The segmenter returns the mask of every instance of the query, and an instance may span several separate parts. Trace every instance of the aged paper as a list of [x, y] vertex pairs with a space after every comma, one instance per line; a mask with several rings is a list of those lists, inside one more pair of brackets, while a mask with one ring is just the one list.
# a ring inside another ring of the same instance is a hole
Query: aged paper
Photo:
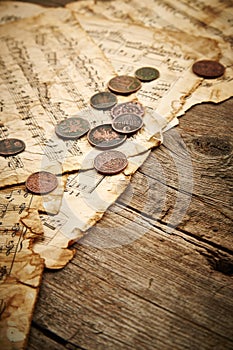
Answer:
[[41, 13], [46, 10], [46, 8], [35, 4], [23, 2], [15, 1], [1, 1], [0, 4], [0, 24], [4, 24], [10, 22], [24, 18], [32, 16], [34, 16]]
[[[227, 68], [224, 76], [217, 79], [202, 79], [198, 87], [191, 91], [182, 107], [178, 113], [178, 117], [193, 105], [206, 101], [220, 102], [232, 96], [233, 85], [232, 42], [233, 10], [233, 4], [227, 1], [223, 2], [218, 0], [198, 1], [191, 1], [187, 0], [177, 1], [146, 0], [142, 2], [138, 0], [122, 1], [118, 0], [105, 2], [101, 1], [86, 1], [74, 2], [66, 6], [75, 10], [79, 13], [92, 18], [95, 13], [110, 19], [111, 21], [122, 20], [129, 23], [137, 23], [154, 28], [162, 28], [163, 30], [182, 31], [191, 34], [189, 38], [189, 43], [190, 47], [198, 43], [201, 47], [202, 37], [211, 38], [217, 41], [221, 51], [216, 58]], [[205, 52], [204, 47], [200, 59], [210, 59], [212, 58], [208, 51]], [[181, 40], [185, 37], [182, 33]]]
[[[155, 66], [160, 72], [160, 77], [152, 82], [144, 83], [142, 87], [136, 94], [137, 98], [145, 105], [164, 117], [167, 123], [175, 118], [186, 106], [186, 102], [203, 81], [203, 79], [195, 75], [191, 69], [194, 62], [206, 55], [211, 59], [218, 59], [221, 55], [221, 51], [216, 41], [208, 38], [191, 36], [187, 33], [148, 28], [143, 26], [116, 21], [110, 21], [96, 15], [95, 17], [91, 16], [78, 15], [80, 22], [84, 28], [92, 37], [112, 63], [118, 74], [124, 74], [133, 75], [136, 69], [143, 66]], [[226, 83], [222, 88], [228, 94], [229, 85]], [[205, 101], [205, 96], [200, 102]], [[76, 8], [73, 4], [72, 8]]]
[[[32, 240], [43, 235], [43, 228], [40, 221], [38, 213], [33, 206], [32, 195], [20, 187], [14, 187], [14, 190], [2, 190], [0, 193], [0, 282], [0, 339], [1, 349], [7, 350], [12, 349], [24, 349], [26, 344], [33, 312], [42, 276], [44, 266], [44, 262], [39, 255], [33, 252], [31, 248]], [[28, 227], [23, 224], [21, 218], [28, 217]]]
[[1, 137], [15, 137], [23, 140], [26, 145], [25, 151], [15, 157], [7, 158], [2, 158], [0, 169], [0, 187], [24, 182], [32, 172], [49, 169], [56, 174], [79, 169], [85, 155], [92, 147], [83, 139], [75, 141], [64, 141], [58, 138], [54, 131], [55, 125], [60, 121], [75, 114], [89, 106], [89, 99], [96, 92], [105, 90], [108, 80], [116, 74], [99, 49], [80, 27], [75, 15], [68, 10], [62, 9], [49, 10], [37, 17], [11, 23], [0, 26], [1, 53], [0, 58], [0, 82], [1, 96], [0, 105]]
[[[73, 170], [81, 169], [80, 173], [60, 178], [62, 184], [67, 181], [66, 189], [63, 196], [60, 210], [57, 215], [48, 215], [55, 212], [50, 209], [54, 203], [53, 195], [42, 196], [43, 205], [38, 208], [49, 213], [40, 215], [43, 224], [44, 236], [37, 239], [33, 247], [34, 251], [39, 253], [44, 258], [46, 267], [53, 268], [62, 268], [73, 255], [74, 251], [66, 249], [102, 217], [107, 208], [114, 202], [127, 186], [131, 176], [143, 162], [149, 154], [150, 149], [157, 146], [162, 142], [161, 129], [166, 124], [166, 120], [151, 109], [146, 109], [143, 129], [133, 137], [129, 138], [121, 148], [128, 157], [129, 164], [125, 172], [119, 175], [108, 177], [100, 176], [93, 168], [93, 159], [99, 152], [89, 145], [86, 136], [78, 141], [69, 142], [58, 139], [53, 130], [48, 142], [51, 154], [60, 157], [55, 161], [49, 161], [38, 146], [38, 160], [41, 156], [41, 168], [60, 174], [66, 169]], [[89, 106], [89, 100], [93, 92], [85, 92], [88, 98], [79, 103], [77, 109], [77, 101], [70, 98], [64, 101], [62, 82], [58, 81], [55, 92], [59, 99], [59, 110], [64, 105], [64, 116], [68, 116], [66, 108], [71, 111], [70, 115], [80, 116], [88, 120], [92, 127], [105, 123], [111, 123], [112, 119], [109, 111], [98, 111]], [[20, 137], [24, 126], [24, 121], [16, 114], [17, 128], [14, 121], [8, 119], [2, 127], [3, 138], [9, 136]], [[33, 125], [37, 118], [28, 118], [26, 123], [28, 130], [24, 131], [24, 142], [28, 131], [29, 144], [31, 137], [29, 130], [34, 132], [34, 138], [37, 139], [38, 128], [42, 127], [43, 132], [52, 126], [54, 130], [54, 122], [44, 128], [44, 113], [37, 125]], [[47, 14], [25, 22], [19, 22], [18, 26], [23, 28], [33, 22], [39, 21], [38, 26], [47, 27], [50, 20], [48, 13], [63, 13], [63, 11], [48, 11]], [[65, 20], [70, 18], [65, 10], [66, 17], [62, 20], [61, 27], [56, 35], [62, 42], [59, 55], [63, 56], [63, 47], [67, 30], [71, 31], [69, 25], [63, 26]], [[90, 67], [89, 78], [98, 80], [92, 84], [99, 90], [106, 88], [106, 82], [98, 76], [93, 75]], [[44, 96], [39, 91], [39, 106], [46, 107], [51, 118], [51, 106], [53, 106], [51, 97], [45, 105]], [[40, 49], [45, 51], [46, 41], [46, 35], [42, 35], [39, 41]], [[70, 144], [78, 149], [77, 154], [69, 152], [68, 145]], [[99, 55], [99, 50], [92, 44], [89, 50], [94, 46], [93, 58], [98, 61], [99, 56], [94, 57], [96, 49]], [[52, 62], [56, 69], [61, 69], [61, 63]], [[21, 64], [19, 71], [27, 64], [27, 59]], [[55, 42], [54, 47], [58, 50], [60, 42]], [[85, 60], [83, 58], [83, 70], [87, 69]], [[109, 66], [106, 62], [104, 78], [106, 78], [106, 70]], [[59, 72], [59, 78], [68, 78]], [[69, 167], [73, 155], [73, 168]], [[115, 74], [110, 66], [111, 77]], [[27, 218], [23, 219], [24, 224], [28, 224]], [[119, 101], [130, 100], [123, 97]], [[49, 87], [46, 96], [50, 96]], [[34, 200], [38, 200], [38, 196], [33, 196]], [[36, 88], [41, 87], [41, 80]], [[20, 182], [20, 175], [15, 181]], [[90, 55], [87, 59], [90, 65]], [[42, 74], [45, 70], [42, 64]], [[73, 41], [69, 46], [74, 47]], [[59, 33], [63, 29], [63, 36]], [[34, 36], [31, 41], [34, 45]], [[36, 71], [41, 71], [39, 66]], [[37, 35], [41, 35], [38, 30]], [[22, 108], [26, 104], [22, 103]], [[31, 89], [28, 94], [30, 97]], [[99, 196], [103, 199], [98, 200]], [[59, 23], [57, 19], [56, 26]], [[31, 78], [32, 70], [29, 78]], [[132, 100], [134, 96], [129, 98]]]
[[103, 16], [112, 20], [137, 21], [149, 26], [160, 28], [189, 31], [193, 34], [199, 33], [205, 37], [207, 32], [209, 36], [219, 37], [226, 41], [232, 43], [232, 15], [233, 4], [231, 1], [211, 0], [207, 0], [203, 1], [199, 0], [178, 0], [174, 1], [170, 0], [146, 0], [142, 2], [138, 0], [111, 0], [107, 1], [95, 0], [80, 0], [72, 3], [68, 3], [66, 7], [79, 11], [79, 13], [91, 16], [98, 14]]

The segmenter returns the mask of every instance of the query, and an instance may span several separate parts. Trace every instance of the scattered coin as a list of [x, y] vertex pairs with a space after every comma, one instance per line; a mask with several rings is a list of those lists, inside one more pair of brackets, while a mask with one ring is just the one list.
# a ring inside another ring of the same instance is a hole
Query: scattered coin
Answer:
[[112, 150], [110, 151], [106, 151], [99, 154], [94, 160], [94, 166], [97, 171], [105, 175], [113, 175], [118, 173], [125, 169], [128, 164], [128, 162], [126, 157], [123, 153], [119, 151]]
[[134, 92], [138, 90], [141, 86], [141, 82], [135, 77], [124, 75], [120, 75], [122, 76], [117, 76], [111, 79], [108, 84], [108, 88], [112, 91], [121, 94], [129, 94]]
[[140, 68], [135, 71], [135, 75], [138, 79], [142, 81], [147, 82], [154, 80], [158, 78], [160, 74], [158, 70], [152, 67], [144, 67]]
[[217, 78], [223, 75], [224, 74], [225, 68], [222, 64], [216, 61], [210, 60], [199, 60], [193, 64], [192, 69], [195, 74], [204, 78]]
[[116, 97], [113, 93], [107, 91], [105, 92], [101, 92], [96, 94], [91, 97], [90, 102], [92, 107], [96, 109], [105, 110], [112, 108], [117, 102], [117, 98]]
[[58, 182], [56, 176], [53, 174], [49, 172], [43, 171], [39, 171], [41, 172], [36, 172], [32, 174], [27, 178], [26, 183], [26, 188], [31, 192], [35, 194], [44, 194], [48, 193], [52, 191], [58, 186]]
[[103, 149], [107, 149], [116, 147], [123, 143], [126, 139], [126, 135], [120, 134], [114, 130], [113, 129], [111, 124], [105, 124], [97, 126], [90, 130], [87, 136], [90, 143], [92, 145], [99, 148]]
[[123, 114], [132, 113], [138, 115], [142, 117], [144, 115], [145, 111], [144, 107], [140, 103], [135, 101], [130, 101], [132, 102], [127, 102], [118, 104], [111, 109], [111, 114], [113, 118]]
[[117, 116], [114, 120], [112, 124], [113, 129], [118, 132], [122, 133], [127, 134], [133, 133], [137, 131], [141, 128], [143, 124], [143, 120], [142, 119], [139, 115], [133, 114], [124, 114]]
[[90, 128], [90, 125], [88, 121], [82, 118], [78, 117], [72, 117], [62, 121], [58, 124], [56, 125], [55, 130], [56, 134], [60, 137], [66, 139], [71, 139], [73, 140], [79, 138], [87, 133]]
[[25, 144], [22, 140], [14, 138], [6, 138], [8, 139], [1, 140], [0, 143], [0, 155], [3, 156], [13, 156], [18, 154], [24, 151], [25, 149]]

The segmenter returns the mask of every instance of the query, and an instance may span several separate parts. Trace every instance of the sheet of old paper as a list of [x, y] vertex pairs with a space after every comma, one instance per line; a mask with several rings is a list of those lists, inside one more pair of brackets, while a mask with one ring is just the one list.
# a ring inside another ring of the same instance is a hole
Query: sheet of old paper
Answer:
[[[38, 153], [41, 157], [41, 168], [60, 174], [66, 169], [76, 170], [81, 168], [82, 172], [69, 176], [64, 195], [59, 192], [62, 205], [58, 214], [54, 216], [47, 214], [41, 215], [45, 235], [34, 242], [33, 249], [45, 259], [45, 266], [52, 268], [62, 268], [70, 258], [72, 251], [65, 249], [82, 235], [85, 231], [101, 218], [105, 211], [116, 199], [128, 185], [131, 176], [148, 156], [150, 148], [160, 145], [162, 138], [160, 131], [164, 125], [165, 120], [149, 108], [144, 115], [144, 128], [133, 137], [129, 138], [121, 148], [128, 157], [129, 165], [123, 174], [110, 177], [99, 176], [93, 168], [93, 157], [99, 153], [89, 144], [85, 135], [81, 140], [65, 142], [57, 138], [53, 129], [53, 134], [45, 145], [50, 147], [51, 154], [60, 156], [55, 162], [48, 160], [38, 146]], [[71, 94], [68, 78], [62, 70], [65, 68], [53, 60], [54, 70], [59, 69], [59, 80], [54, 76], [56, 83], [54, 90], [57, 96], [59, 109], [52, 109], [53, 103], [49, 85], [48, 90], [44, 91], [44, 83], [47, 71], [44, 66], [40, 67], [30, 56], [21, 61], [18, 57], [19, 72], [28, 73], [29, 88], [33, 87], [33, 92], [37, 92], [36, 96], [39, 100], [36, 105], [42, 106], [49, 116], [58, 117], [63, 110], [63, 116], [68, 116], [67, 110], [71, 110], [71, 115], [77, 115], [89, 120], [91, 127], [112, 121], [109, 111], [98, 111], [89, 106], [89, 100], [93, 92], [85, 92], [88, 98], [80, 100], [80, 96], [72, 95], [64, 101], [64, 94], [63, 84]], [[36, 38], [29, 36], [29, 44], [24, 42], [28, 52], [32, 44], [40, 45], [38, 49], [51, 54], [51, 44], [50, 39], [46, 39], [51, 30], [51, 22], [53, 26], [53, 35], [59, 39], [57, 44], [55, 38], [54, 49], [59, 51], [59, 55], [63, 57], [63, 49], [68, 50], [67, 45], [73, 54], [73, 26], [78, 27], [77, 34], [80, 28], [74, 18], [69, 16], [67, 10], [48, 10], [44, 15], [28, 20], [14, 23], [14, 27], [18, 26], [23, 34], [32, 23], [37, 29]], [[12, 136], [19, 137], [24, 129], [24, 118], [15, 113], [16, 123], [6, 118], [6, 123], [2, 125], [2, 137]], [[43, 130], [54, 127], [54, 123], [48, 124], [48, 128], [43, 126], [47, 119], [44, 112], [39, 120], [37, 114], [34, 118], [26, 117], [26, 121], [29, 143], [32, 137], [29, 132], [34, 132], [33, 137], [38, 141], [38, 128]], [[53, 194], [42, 197], [42, 205], [38, 205], [38, 209], [54, 214], [51, 208], [55, 202]], [[90, 73], [97, 67], [93, 66], [89, 69], [88, 77], [97, 81], [92, 81], [94, 88], [100, 90], [105, 87], [105, 83], [100, 75]], [[99, 57], [99, 51], [92, 42], [89, 50], [94, 50], [91, 55], [84, 57], [83, 62], [84, 77], [92, 56], [98, 63]], [[30, 81], [33, 73], [34, 63], [41, 76], [36, 85]], [[106, 78], [108, 63], [104, 64], [104, 58], [101, 53], [102, 66], [105, 70], [104, 78]], [[77, 152], [70, 152], [65, 148], [70, 145], [76, 147]], [[11, 34], [11, 28], [9, 24], [3, 32]], [[62, 16], [61, 25], [58, 30], [59, 18], [64, 11], [65, 16]], [[60, 178], [61, 184], [66, 182], [67, 175]], [[27, 58], [31, 58], [30, 71], [26, 69], [29, 63]], [[66, 43], [66, 35], [71, 36], [71, 42]], [[109, 73], [111, 77], [115, 74], [110, 66]], [[74, 155], [73, 168], [69, 168]], [[22, 57], [21, 45], [18, 55]], [[25, 100], [20, 105], [25, 109]], [[35, 105], [26, 112], [31, 113]], [[17, 177], [15, 181], [20, 182], [21, 177]], [[27, 225], [27, 217], [22, 221]], [[67, 19], [74, 21], [69, 25]], [[58, 115], [51, 112], [61, 111]], [[31, 88], [27, 95], [31, 97]], [[38, 196], [33, 196], [34, 200], [38, 200]], [[97, 200], [101, 193], [102, 200]], [[87, 179], [92, 182], [86, 185]], [[43, 35], [39, 32], [44, 28]], [[121, 102], [127, 99], [122, 97]], [[8, 158], [8, 163], [13, 160]], [[55, 21], [54, 16], [59, 17]], [[21, 34], [18, 33], [18, 41]], [[46, 45], [50, 46], [46, 51]], [[12, 157], [14, 161], [18, 157]], [[74, 212], [69, 211], [72, 207]], [[62, 43], [59, 49], [60, 40]], [[45, 100], [45, 93], [48, 100]], [[79, 36], [79, 41], [83, 38]], [[38, 122], [35, 127], [34, 122]], [[97, 53], [95, 58], [95, 49]], [[25, 142], [25, 133], [23, 138]]]
[[1, 105], [0, 114], [2, 138], [11, 137], [22, 139], [26, 145], [25, 151], [17, 156], [9, 158], [2, 158], [0, 169], [0, 186], [23, 183], [32, 172], [43, 170], [48, 170], [56, 174], [79, 169], [86, 153], [91, 150], [91, 146], [83, 139], [75, 141], [64, 141], [56, 136], [54, 130], [57, 123], [62, 120], [73, 115], [89, 106], [90, 97], [95, 93], [106, 89], [106, 84], [115, 74], [111, 66], [105, 58], [100, 50], [80, 27], [75, 15], [68, 10], [62, 9], [48, 10], [36, 18], [31, 18], [0, 26], [1, 53], [0, 58], [0, 75]]
[[[144, 83], [142, 87], [136, 94], [140, 102], [152, 109], [165, 118], [167, 123], [175, 117], [186, 107], [186, 103], [190, 96], [199, 86], [203, 80], [192, 72], [192, 66], [195, 61], [202, 58], [206, 55], [211, 59], [218, 59], [221, 55], [221, 51], [216, 41], [208, 38], [191, 36], [185, 33], [150, 28], [139, 25], [131, 24], [119, 21], [110, 21], [98, 16], [88, 16], [78, 15], [80, 22], [84, 28], [100, 47], [111, 62], [118, 74], [124, 74], [133, 75], [136, 69], [143, 66], [155, 66], [160, 72], [160, 77], [152, 82]], [[222, 86], [222, 90], [229, 95], [229, 85], [226, 81]], [[200, 102], [208, 98], [205, 95]]]
[[[123, 1], [119, 0], [106, 2], [102, 1], [86, 1], [74, 2], [66, 6], [80, 13], [93, 19], [94, 13], [110, 19], [112, 21], [120, 20], [130, 23], [137, 23], [154, 28], [160, 28], [164, 30], [181, 31], [191, 34], [189, 38], [189, 45], [192, 46], [197, 42], [201, 46], [202, 37], [211, 38], [216, 40], [221, 51], [216, 58], [227, 68], [224, 76], [217, 79], [202, 79], [198, 87], [192, 90], [177, 115], [180, 116], [193, 105], [207, 101], [220, 102], [232, 96], [233, 84], [232, 41], [233, 11], [233, 4], [228, 1], [224, 2], [217, 0], [208, 0], [204, 2], [199, 0], [193, 1], [188, 0], [176, 1], [169, 0], [165, 1], [157, 0], [147, 0], [143, 1], [137, 0]], [[203, 46], [202, 54], [199, 59], [210, 59], [212, 58], [208, 50]], [[182, 34], [181, 41], [185, 35]]]
[[46, 8], [35, 4], [23, 2], [15, 1], [1, 1], [0, 4], [0, 24], [4, 24], [10, 22], [24, 18], [32, 16], [34, 16], [41, 13], [46, 10]]
[[[1, 349], [7, 350], [12, 349], [16, 349], [20, 350], [25, 348], [32, 318], [34, 308], [44, 267], [44, 262], [39, 255], [33, 252], [31, 248], [32, 240], [43, 235], [43, 228], [41, 224], [37, 210], [33, 206], [32, 195], [20, 187], [15, 187], [11, 190], [7, 189], [0, 192], [0, 292], [0, 339]], [[22, 222], [22, 217], [27, 217], [28, 226], [25, 226]]]

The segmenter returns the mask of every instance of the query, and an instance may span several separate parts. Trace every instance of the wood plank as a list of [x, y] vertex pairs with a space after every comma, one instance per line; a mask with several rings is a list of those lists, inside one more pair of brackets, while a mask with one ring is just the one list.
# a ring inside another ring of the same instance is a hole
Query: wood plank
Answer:
[[42, 349], [49, 350], [63, 350], [66, 346], [66, 349], [78, 349], [82, 349], [78, 347], [70, 347], [70, 344], [63, 339], [60, 338], [54, 334], [50, 331], [45, 329], [41, 329], [36, 325], [32, 324], [29, 340], [30, 346], [31, 347], [27, 349], [34, 350]]
[[[106, 348], [117, 349], [172, 349], [196, 348], [207, 349], [231, 349], [233, 345], [232, 329], [233, 313], [232, 296], [233, 291], [232, 278], [213, 270], [204, 256], [204, 249], [199, 247], [195, 249], [193, 244], [187, 242], [179, 236], [168, 236], [161, 230], [152, 228], [133, 244], [110, 249], [102, 249], [89, 246], [79, 245], [77, 256], [66, 268], [59, 272], [49, 272], [45, 274], [40, 296], [33, 321], [44, 329], [49, 328], [53, 333], [77, 346], [89, 349], [102, 349]], [[91, 235], [96, 235], [100, 225], [110, 230], [115, 226], [115, 236], [122, 227], [126, 235], [133, 235], [130, 215], [136, 215], [124, 210], [125, 217], [112, 211], [107, 214], [104, 221], [99, 223], [90, 233], [87, 239], [91, 240]], [[143, 224], [148, 228], [148, 223], [142, 222], [133, 228], [138, 232]]]
[[[133, 178], [131, 186], [120, 199], [124, 203], [136, 208], [140, 208], [141, 213], [161, 222], [174, 225], [185, 232], [232, 251], [232, 168], [233, 164], [232, 157], [232, 137], [233, 121], [229, 114], [233, 107], [233, 99], [218, 105], [217, 110], [215, 105], [207, 104], [193, 107], [185, 116], [180, 119], [180, 126], [167, 132], [164, 140], [164, 144], [154, 151]], [[209, 118], [211, 114], [211, 125]], [[202, 115], [200, 124], [200, 115]], [[221, 125], [217, 124], [223, 121]]]

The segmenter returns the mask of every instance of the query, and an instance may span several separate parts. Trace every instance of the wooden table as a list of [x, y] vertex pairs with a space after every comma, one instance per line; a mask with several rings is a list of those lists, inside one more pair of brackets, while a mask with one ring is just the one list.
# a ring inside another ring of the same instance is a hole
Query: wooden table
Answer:
[[[103, 219], [90, 232], [86, 240], [75, 244], [77, 251], [75, 258], [61, 271], [45, 271], [33, 319], [28, 345], [29, 350], [39, 349], [132, 350], [197, 349], [222, 350], [233, 349], [233, 295], [232, 204], [231, 187], [233, 108], [233, 98], [217, 105], [206, 103], [191, 108], [180, 120], [180, 125], [166, 133], [163, 145], [153, 151], [145, 163], [133, 177], [131, 186], [107, 212]], [[53, 6], [64, 5], [67, 1], [48, 1], [39, 0], [34, 2]], [[114, 247], [114, 238], [127, 237], [125, 243]], [[104, 242], [109, 242], [110, 236], [112, 247], [104, 248]], [[169, 229], [169, 224], [173, 224], [174, 230]]]

